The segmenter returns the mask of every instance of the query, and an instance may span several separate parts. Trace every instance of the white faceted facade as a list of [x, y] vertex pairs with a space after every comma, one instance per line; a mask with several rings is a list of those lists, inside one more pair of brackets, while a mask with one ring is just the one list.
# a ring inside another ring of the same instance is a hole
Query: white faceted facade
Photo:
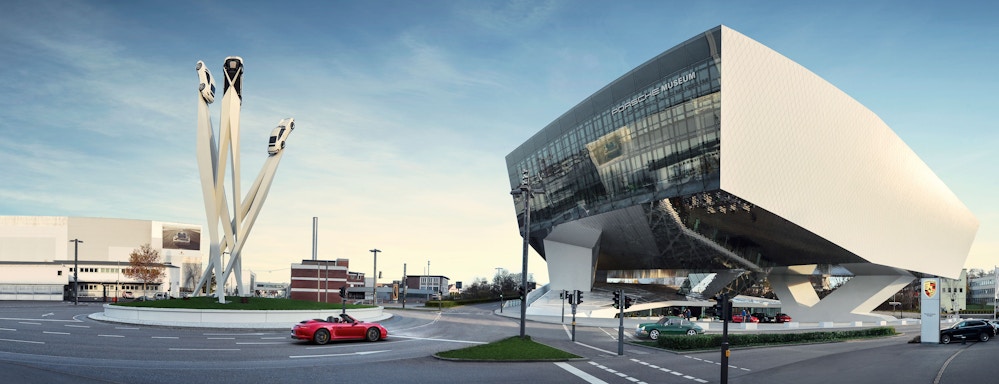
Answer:
[[[616, 281], [653, 281], [675, 286], [690, 299], [706, 299], [718, 293], [740, 294], [766, 281], [781, 301], [783, 310], [799, 321], [877, 320], [869, 311], [918, 275], [958, 276], [979, 225], [973, 215], [879, 117], [834, 86], [780, 54], [722, 25], [664, 52], [603, 88], [557, 119], [506, 157], [511, 187], [518, 187], [524, 169], [545, 192], [531, 200], [530, 245], [547, 260], [552, 290], [590, 290], [595, 284]], [[847, 282], [821, 300], [816, 292], [831, 273], [850, 277]], [[523, 226], [523, 201], [515, 197], [514, 206]]]
[[723, 52], [721, 188], [766, 209], [815, 233], [872, 263], [952, 278], [959, 277], [979, 223], [972, 214], [915, 153], [874, 113], [840, 90], [798, 64], [738, 32], [722, 27]]

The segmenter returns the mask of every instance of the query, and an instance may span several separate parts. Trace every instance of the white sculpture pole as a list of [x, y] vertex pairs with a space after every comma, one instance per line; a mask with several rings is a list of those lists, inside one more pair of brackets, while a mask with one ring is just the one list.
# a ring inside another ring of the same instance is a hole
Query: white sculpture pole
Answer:
[[[214, 81], [203, 62], [199, 61], [196, 67], [199, 75], [199, 91], [197, 153], [210, 240], [209, 262], [194, 292], [198, 292], [209, 283], [210, 276], [216, 276], [216, 294], [220, 303], [225, 303], [224, 284], [234, 271], [238, 295], [246, 295], [251, 292], [243, 285], [241, 270], [241, 251], [265, 200], [281, 157], [286, 140], [294, 128], [294, 118], [283, 119], [272, 133], [268, 149], [269, 156], [256, 180], [244, 199], [240, 199], [239, 134], [243, 65], [241, 57], [231, 56], [226, 58], [223, 68], [225, 75], [224, 94], [222, 101], [219, 144], [216, 143], [207, 105], [214, 101]], [[227, 161], [232, 156], [232, 216], [229, 210], [228, 200], [224, 185]], [[226, 265], [222, 264], [221, 255], [224, 251], [232, 255]], [[221, 239], [218, 227], [221, 223], [222, 229]]]

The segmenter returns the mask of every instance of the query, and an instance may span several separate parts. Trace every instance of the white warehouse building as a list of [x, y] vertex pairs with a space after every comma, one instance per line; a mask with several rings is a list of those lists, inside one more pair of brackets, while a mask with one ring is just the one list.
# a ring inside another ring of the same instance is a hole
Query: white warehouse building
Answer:
[[[75, 271], [79, 280], [79, 299], [83, 301], [111, 301], [119, 297], [151, 296], [160, 291], [175, 297], [191, 292], [202, 274], [201, 229], [199, 225], [128, 219], [51, 216], [0, 216], [0, 300], [72, 300], [73, 275]], [[146, 243], [160, 253], [160, 261], [167, 275], [159, 282], [145, 285], [124, 275], [123, 271], [129, 267], [129, 253]]]

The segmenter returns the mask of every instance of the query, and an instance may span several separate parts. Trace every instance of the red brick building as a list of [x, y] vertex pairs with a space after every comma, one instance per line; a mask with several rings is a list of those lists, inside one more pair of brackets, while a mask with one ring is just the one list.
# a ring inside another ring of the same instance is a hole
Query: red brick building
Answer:
[[[349, 259], [337, 259], [335, 260], [304, 260], [299, 264], [292, 264], [291, 271], [290, 298], [296, 300], [302, 300], [333, 303], [341, 303], [342, 299], [339, 293], [340, 287], [364, 287], [364, 273], [349, 272]], [[359, 297], [363, 297], [363, 293], [358, 293]]]

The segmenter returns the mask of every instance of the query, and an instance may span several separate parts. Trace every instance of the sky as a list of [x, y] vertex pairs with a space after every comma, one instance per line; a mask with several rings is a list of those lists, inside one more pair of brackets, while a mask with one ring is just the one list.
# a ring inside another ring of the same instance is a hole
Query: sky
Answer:
[[[194, 64], [202, 59], [217, 78], [226, 56], [241, 56], [245, 66], [241, 123], [242, 191], [246, 191], [265, 162], [267, 136], [283, 117], [297, 120], [263, 209], [243, 250], [243, 265], [263, 281], [289, 281], [290, 265], [312, 257], [312, 221], [318, 217], [318, 259], [350, 258], [352, 271], [373, 273], [371, 249], [379, 249], [377, 265], [384, 282], [426, 272], [470, 283], [476, 278], [492, 279], [498, 268], [520, 272], [522, 249], [504, 157], [557, 117], [605, 85], [658, 54], [717, 25], [725, 25], [773, 49], [819, 75], [873, 111], [894, 130], [976, 216], [980, 226], [965, 267], [990, 269], [999, 263], [999, 183], [997, 179], [999, 54], [999, 9], [992, 2], [880, 1], [807, 2], [797, 1], [239, 1], [61, 1], [8, 0], [0, 3], [0, 135], [0, 215], [108, 217], [206, 225], [195, 153], [198, 80]], [[531, 250], [528, 270], [538, 282], [548, 282], [545, 261]], [[216, 102], [210, 106], [214, 127], [218, 128], [222, 83], [218, 80]]]

